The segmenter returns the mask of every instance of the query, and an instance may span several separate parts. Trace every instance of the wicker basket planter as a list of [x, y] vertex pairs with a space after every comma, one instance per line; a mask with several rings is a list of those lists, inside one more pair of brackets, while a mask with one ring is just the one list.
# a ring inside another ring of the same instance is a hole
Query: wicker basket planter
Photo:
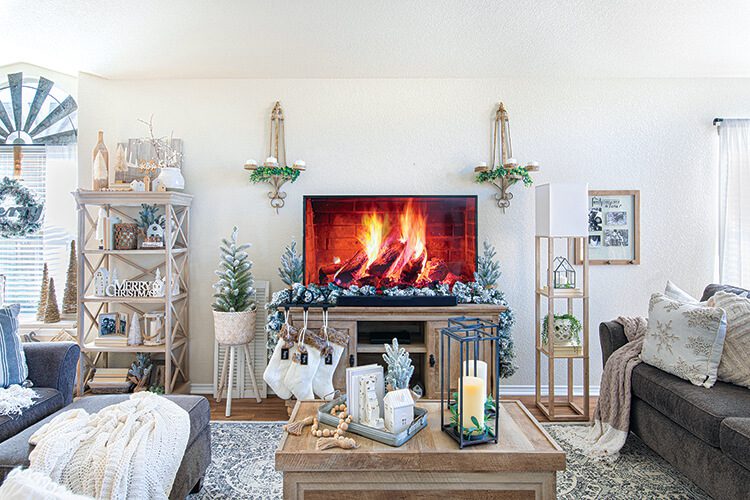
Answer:
[[222, 345], [241, 345], [250, 343], [254, 339], [256, 318], [256, 311], [230, 312], [225, 312], [213, 311], [214, 321], [215, 337], [218, 343]]

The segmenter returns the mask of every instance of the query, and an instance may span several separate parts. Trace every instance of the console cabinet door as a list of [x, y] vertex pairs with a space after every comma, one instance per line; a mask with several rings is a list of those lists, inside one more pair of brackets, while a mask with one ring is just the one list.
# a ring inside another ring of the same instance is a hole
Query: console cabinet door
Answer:
[[[440, 366], [441, 359], [440, 357], [441, 329], [447, 326], [447, 321], [434, 321], [426, 323], [425, 327], [427, 352], [427, 365], [426, 369], [427, 398], [432, 399], [440, 399], [440, 379], [442, 370]], [[446, 396], [449, 396], [448, 391], [453, 392], [457, 391], [457, 384], [460, 373], [460, 349], [457, 341], [452, 341], [452, 347], [450, 356], [451, 360], [449, 388], [446, 388]], [[488, 364], [488, 369], [491, 370], [492, 364], [492, 359], [489, 347], [489, 343], [483, 343], [487, 349], [480, 353], [479, 358]], [[446, 364], [448, 356], [446, 352], [445, 357]], [[434, 365], [430, 362], [434, 359]], [[489, 373], [488, 377], [493, 377]]]

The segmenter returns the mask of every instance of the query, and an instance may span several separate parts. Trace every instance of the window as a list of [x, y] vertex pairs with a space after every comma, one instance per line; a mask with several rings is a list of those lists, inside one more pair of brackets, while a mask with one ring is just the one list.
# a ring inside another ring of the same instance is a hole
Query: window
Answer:
[[74, 99], [47, 78], [24, 77], [22, 72], [8, 75], [8, 81], [0, 84], [0, 177], [17, 177], [44, 205], [44, 223], [40, 232], [21, 238], [0, 238], [0, 273], [6, 277], [5, 303], [21, 303], [23, 314], [35, 314], [37, 307], [44, 263], [48, 263], [50, 276], [54, 278], [58, 300], [62, 298], [68, 258], [68, 246], [75, 233], [75, 205], [69, 193], [76, 187], [76, 172], [77, 106]]

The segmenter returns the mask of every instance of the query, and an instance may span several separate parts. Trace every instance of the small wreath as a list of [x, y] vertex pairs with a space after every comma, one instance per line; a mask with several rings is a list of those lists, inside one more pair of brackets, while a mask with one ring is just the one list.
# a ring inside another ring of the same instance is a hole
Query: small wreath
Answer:
[[[42, 227], [42, 218], [43, 204], [39, 203], [29, 190], [17, 180], [6, 177], [0, 183], [0, 237], [7, 238], [19, 238], [36, 232]], [[6, 197], [15, 201], [14, 205], [8, 208], [4, 208]]]

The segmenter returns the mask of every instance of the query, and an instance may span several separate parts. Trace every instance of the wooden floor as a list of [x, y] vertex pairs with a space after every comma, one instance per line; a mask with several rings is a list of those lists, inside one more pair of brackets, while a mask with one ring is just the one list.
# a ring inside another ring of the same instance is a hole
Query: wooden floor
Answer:
[[[288, 420], [285, 401], [273, 396], [271, 396], [260, 403], [256, 403], [255, 399], [232, 399], [232, 414], [230, 418], [225, 417], [225, 400], [217, 404], [211, 396], [207, 395], [211, 405], [211, 419], [222, 421], [284, 421]], [[534, 403], [534, 396], [517, 396], [502, 399], [516, 399], [521, 401], [540, 422], [548, 421], [536, 407]], [[592, 415], [597, 402], [597, 397], [590, 397], [590, 411]], [[573, 398], [577, 404], [582, 405], [582, 398]]]

